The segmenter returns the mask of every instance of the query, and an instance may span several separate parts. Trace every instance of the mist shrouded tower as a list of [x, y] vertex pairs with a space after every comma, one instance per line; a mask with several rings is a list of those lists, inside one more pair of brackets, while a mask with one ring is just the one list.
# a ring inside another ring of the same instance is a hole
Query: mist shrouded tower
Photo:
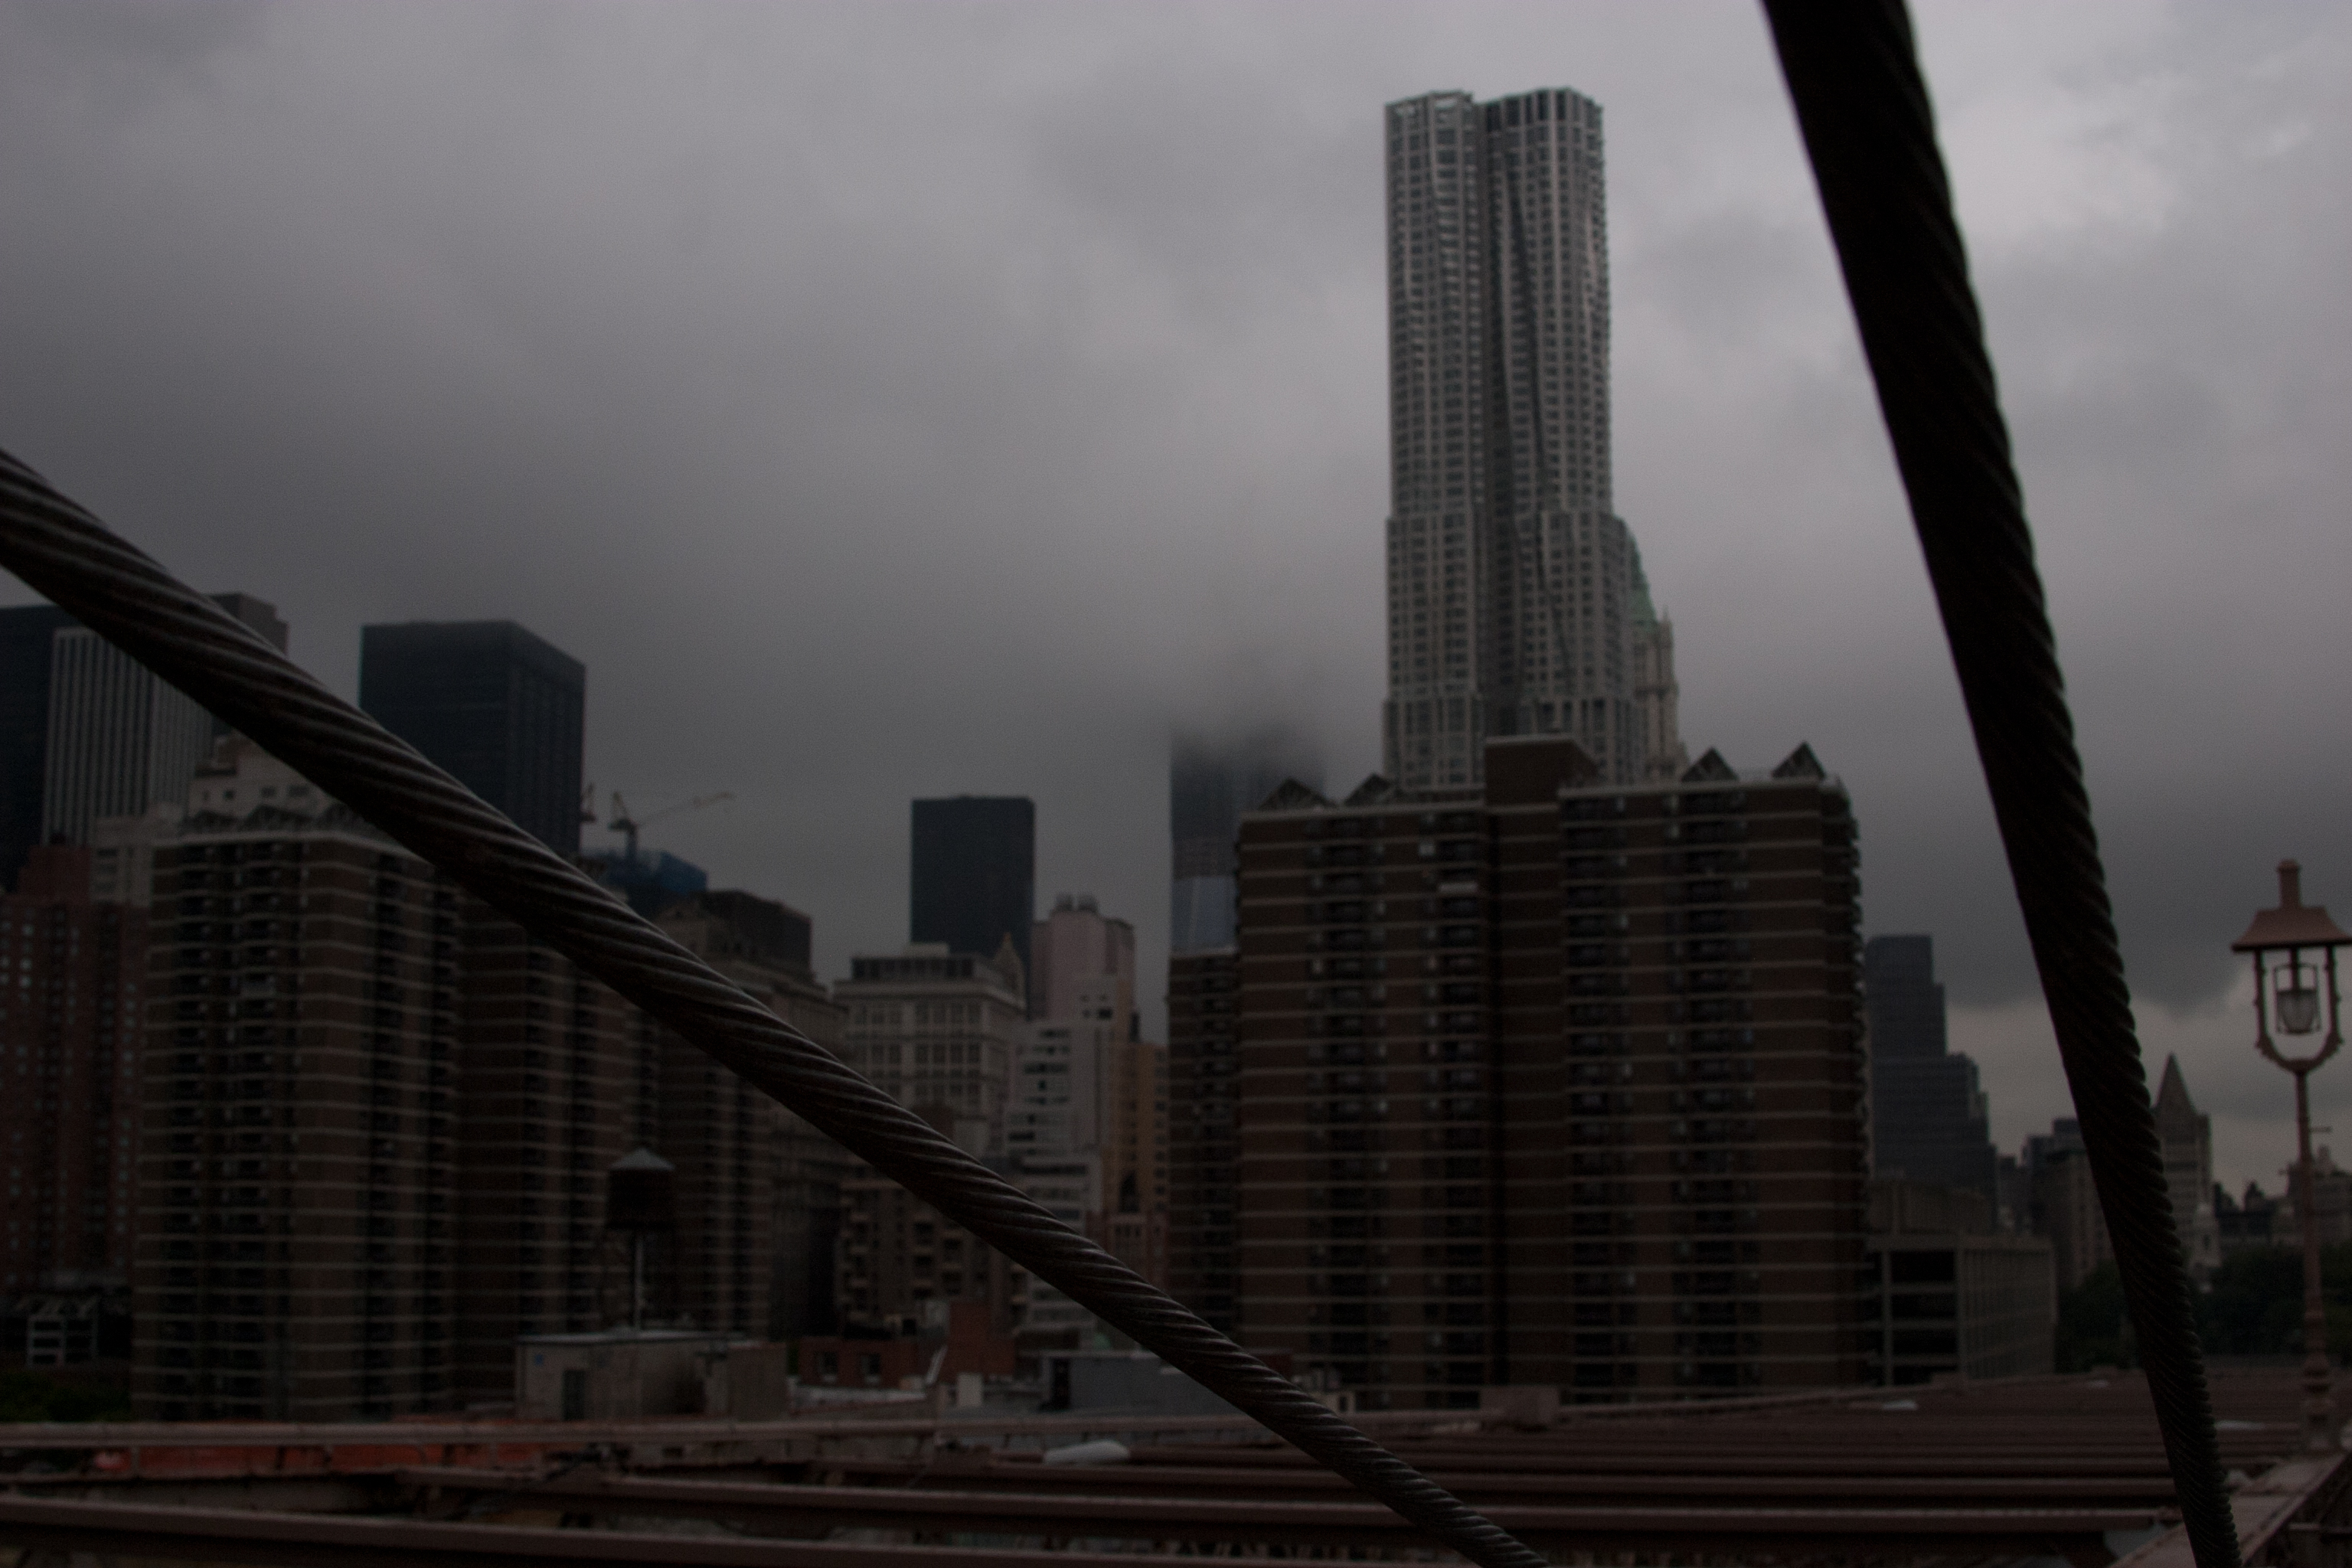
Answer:
[[1219, 735], [1181, 731], [1172, 739], [1170, 779], [1171, 847], [1171, 949], [1178, 953], [1223, 949], [1234, 944], [1235, 911], [1235, 843], [1240, 816], [1257, 807], [1288, 777], [1318, 788], [1323, 779], [1314, 744], [1285, 726], [1268, 725], [1234, 734]]
[[1484, 103], [1453, 91], [1391, 103], [1386, 115], [1392, 489], [1388, 543], [1390, 695], [1382, 714], [1385, 771], [1408, 791], [1478, 785], [1487, 737], [1555, 732], [1573, 737], [1613, 783], [1642, 780], [1661, 741], [1645, 741], [1635, 702], [1635, 551], [1625, 525], [1612, 510], [1607, 253], [1601, 107], [1574, 90], [1549, 89]]

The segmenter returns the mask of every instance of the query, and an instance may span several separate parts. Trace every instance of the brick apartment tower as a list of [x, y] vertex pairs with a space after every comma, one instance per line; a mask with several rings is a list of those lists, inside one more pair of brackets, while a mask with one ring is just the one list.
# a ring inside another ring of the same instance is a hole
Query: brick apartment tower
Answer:
[[514, 1398], [516, 1335], [599, 1330], [626, 1319], [626, 1273], [604, 1256], [605, 1182], [609, 1166], [631, 1151], [639, 1016], [622, 999], [489, 908], [467, 897], [461, 905], [459, 1097], [456, 1120], [461, 1205], [457, 1216], [456, 1404], [502, 1404]]
[[1739, 778], [1712, 752], [1671, 785], [1604, 784], [1572, 741], [1534, 738], [1488, 743], [1483, 792], [1405, 796], [1376, 777], [1339, 805], [1303, 789], [1285, 791], [1241, 826], [1236, 1198], [1238, 1328], [1252, 1343], [1290, 1348], [1307, 1378], [1354, 1390], [1374, 1408], [1475, 1405], [1481, 1384], [1549, 1384], [1583, 1401], [1832, 1386], [1858, 1379], [1866, 1175], [1853, 818], [1844, 792], [1801, 747], [1768, 777]]
[[[760, 1337], [795, 1337], [832, 1327], [834, 1252], [848, 1155], [819, 1131], [689, 1044], [647, 1022], [644, 1026], [656, 1092], [638, 1141], [675, 1164], [678, 1226], [669, 1283], [677, 1313], [698, 1326]], [[790, 907], [738, 890], [693, 894], [659, 916], [661, 928], [808, 1037], [838, 1051], [845, 1012], [814, 980], [810, 968], [811, 921]]]
[[121, 1291], [129, 1286], [145, 1007], [148, 910], [90, 898], [91, 852], [84, 847], [48, 846], [30, 848], [16, 893], [0, 897], [0, 1172], [5, 1172], [7, 1217], [0, 1233], [0, 1289], [13, 1300], [49, 1292]]
[[457, 893], [435, 872], [281, 765], [245, 749], [232, 766], [199, 775], [180, 836], [155, 849], [150, 1029], [143, 1098], [133, 1294], [138, 1332], [131, 1394], [142, 1416], [347, 1420], [447, 1409], [452, 1401], [458, 1114], [456, 1097], [460, 921]]
[[1229, 1337], [1237, 1332], [1236, 1182], [1239, 1152], [1238, 952], [1231, 947], [1171, 955], [1168, 983], [1169, 1067], [1170, 1293]]

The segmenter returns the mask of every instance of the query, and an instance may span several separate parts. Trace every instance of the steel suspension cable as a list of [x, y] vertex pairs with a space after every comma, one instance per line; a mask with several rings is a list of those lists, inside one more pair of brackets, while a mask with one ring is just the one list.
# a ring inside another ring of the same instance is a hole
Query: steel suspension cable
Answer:
[[249, 629], [117, 536], [15, 458], [0, 452], [0, 564], [466, 889], [906, 1189], [1444, 1544], [1490, 1568], [1541, 1568], [1547, 1561], [1289, 1383], [948, 1140], [825, 1049], [789, 1026], [379, 724], [334, 695]]
[[2192, 1306], [2094, 826], [2021, 494], [1908, 15], [1901, 0], [1765, 0], [1765, 8], [1813, 170], [1954, 659], [2108, 1229], [2189, 1539], [2200, 1568], [2236, 1568], [2240, 1557]]

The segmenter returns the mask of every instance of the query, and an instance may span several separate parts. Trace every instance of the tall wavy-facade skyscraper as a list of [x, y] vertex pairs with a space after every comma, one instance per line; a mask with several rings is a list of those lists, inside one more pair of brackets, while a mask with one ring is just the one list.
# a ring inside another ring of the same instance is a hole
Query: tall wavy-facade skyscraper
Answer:
[[1661, 625], [1671, 688], [1671, 626], [1648, 615], [1636, 546], [1612, 503], [1608, 266], [1601, 106], [1574, 90], [1548, 89], [1482, 103], [1461, 92], [1435, 92], [1391, 104], [1386, 111], [1392, 491], [1388, 539], [1390, 694], [1382, 714], [1385, 773], [1412, 792], [1477, 787], [1486, 738], [1555, 733], [1577, 740], [1607, 780], [1632, 784], [1656, 773], [1681, 748], [1677, 735], [1658, 732], [1659, 703], [1637, 704], [1637, 664], [1656, 664]]

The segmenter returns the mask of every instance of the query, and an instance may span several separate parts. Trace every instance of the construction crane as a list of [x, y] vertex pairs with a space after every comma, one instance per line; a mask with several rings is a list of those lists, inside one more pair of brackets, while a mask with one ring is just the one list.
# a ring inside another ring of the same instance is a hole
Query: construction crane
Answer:
[[625, 835], [627, 860], [633, 864], [637, 860], [639, 829], [661, 820], [732, 800], [734, 796], [731, 791], [721, 791], [659, 809], [641, 819], [633, 817], [621, 793], [615, 789], [612, 795], [611, 817], [605, 826]]

